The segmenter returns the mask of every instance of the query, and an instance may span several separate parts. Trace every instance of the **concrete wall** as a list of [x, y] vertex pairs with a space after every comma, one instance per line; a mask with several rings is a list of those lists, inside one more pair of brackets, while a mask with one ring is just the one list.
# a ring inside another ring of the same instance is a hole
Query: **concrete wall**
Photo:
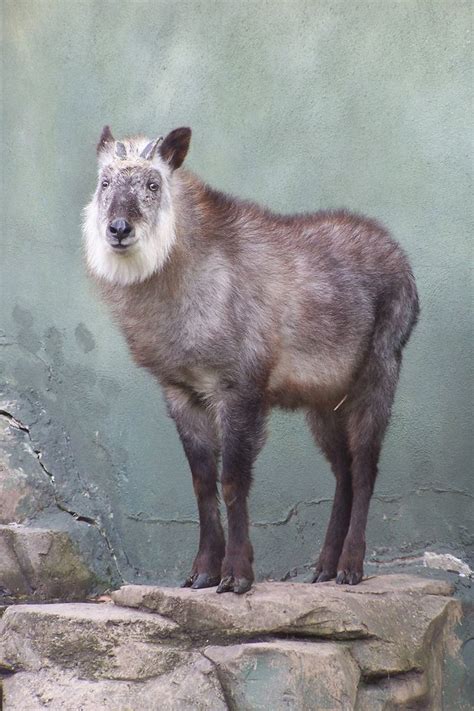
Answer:
[[[59, 507], [93, 520], [108, 556], [112, 547], [120, 576], [131, 581], [177, 582], [188, 572], [197, 542], [196, 511], [190, 478], [173, 425], [165, 416], [161, 395], [150, 376], [133, 366], [122, 338], [86, 280], [81, 257], [80, 211], [95, 186], [95, 143], [105, 122], [118, 136], [140, 130], [155, 136], [179, 125], [191, 125], [194, 132], [188, 165], [214, 186], [259, 201], [281, 212], [343, 206], [373, 215], [388, 225], [409, 253], [419, 285], [422, 307], [421, 319], [407, 350], [392, 423], [386, 440], [368, 532], [368, 558], [386, 560], [430, 550], [449, 551], [464, 558], [472, 552], [471, 346], [469, 242], [472, 232], [468, 30], [471, 4], [460, 0], [366, 0], [356, 3], [315, 0], [213, 2], [205, 1], [4, 0], [3, 7], [3, 217], [1, 223], [1, 343], [3, 393], [0, 407], [22, 421], [45, 474], [54, 476], [55, 501], [34, 514], [37, 523], [62, 519], [78, 529], [89, 525], [57, 511]], [[318, 550], [329, 515], [334, 482], [324, 459], [316, 453], [301, 416], [275, 413], [269, 441], [257, 464], [251, 506], [258, 575], [278, 577], [295, 568], [300, 572]]]

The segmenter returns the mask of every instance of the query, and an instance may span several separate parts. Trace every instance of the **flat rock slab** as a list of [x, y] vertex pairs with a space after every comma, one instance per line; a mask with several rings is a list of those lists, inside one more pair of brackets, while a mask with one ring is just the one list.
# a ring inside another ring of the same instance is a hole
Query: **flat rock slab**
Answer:
[[296, 583], [259, 583], [247, 594], [239, 596], [229, 593], [217, 595], [215, 589], [193, 590], [186, 588], [169, 588], [130, 585], [124, 586], [112, 594], [114, 604], [156, 612], [172, 620], [190, 633], [203, 636], [215, 634], [225, 637], [237, 637], [287, 633], [295, 635], [341, 639], [357, 639], [373, 637], [387, 638], [390, 633], [397, 634], [398, 621], [415, 612], [430, 620], [443, 609], [453, 588], [445, 582], [401, 575], [372, 577], [355, 587], [337, 585], [331, 582], [315, 585]]
[[176, 624], [158, 615], [117, 607], [112, 604], [79, 603], [73, 604], [62, 603], [58, 604], [20, 605], [10, 607], [5, 614], [1, 624], [0, 643], [0, 663], [4, 668], [19, 669], [32, 672], [49, 667], [72, 669], [81, 676], [89, 678], [128, 679], [145, 679], [173, 669], [189, 652], [167, 643], [179, 629]]
[[176, 624], [158, 615], [119, 607], [112, 604], [72, 603], [73, 604], [19, 605], [9, 607], [0, 623], [0, 669], [10, 674], [3, 679], [3, 711], [34, 711], [48, 709], [55, 711], [131, 711], [135, 709], [173, 711], [177, 709], [192, 709], [198, 711], [224, 711], [227, 707], [214, 665], [197, 650], [192, 649]]

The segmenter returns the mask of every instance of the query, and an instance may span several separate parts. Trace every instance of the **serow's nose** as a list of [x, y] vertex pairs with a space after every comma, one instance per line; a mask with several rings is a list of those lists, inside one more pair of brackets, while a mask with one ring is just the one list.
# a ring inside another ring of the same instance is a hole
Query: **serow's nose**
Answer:
[[132, 225], [124, 219], [120, 218], [114, 220], [109, 223], [107, 230], [110, 237], [120, 243], [125, 239], [131, 235], [133, 229]]

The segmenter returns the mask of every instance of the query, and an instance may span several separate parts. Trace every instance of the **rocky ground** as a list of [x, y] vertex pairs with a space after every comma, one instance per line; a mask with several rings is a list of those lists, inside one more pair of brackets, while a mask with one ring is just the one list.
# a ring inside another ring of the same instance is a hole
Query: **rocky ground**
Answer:
[[[474, 610], [471, 585], [472, 571], [453, 555], [425, 552], [423, 557], [401, 560], [395, 575], [371, 576], [355, 588], [327, 583], [317, 586], [294, 582], [260, 583], [246, 596], [218, 595], [213, 591], [126, 585], [107, 597], [96, 595], [122, 579], [101, 520], [66, 505], [27, 428], [6, 412], [0, 413], [0, 524], [0, 711], [102, 711], [152, 711], [190, 709], [274, 710], [365, 709], [424, 709], [458, 711], [469, 709], [474, 690], [468, 670], [474, 658]], [[416, 576], [405, 574], [408, 563], [418, 567]], [[462, 604], [464, 614], [462, 627], [456, 624]], [[448, 579], [456, 584], [456, 598], [452, 597]], [[443, 581], [427, 579], [425, 575], [442, 575]]]
[[356, 587], [294, 583], [260, 583], [245, 596], [217, 595], [214, 589], [202, 590], [126, 585], [113, 593], [111, 601], [8, 605], [0, 622], [0, 668], [3, 672], [3, 711], [70, 710], [159, 711], [187, 709], [220, 711], [341, 709], [358, 711], [390, 709], [458, 709], [443, 693], [444, 661], [459, 652], [454, 630], [460, 614], [460, 603], [452, 597], [449, 583], [402, 574], [371, 577]]

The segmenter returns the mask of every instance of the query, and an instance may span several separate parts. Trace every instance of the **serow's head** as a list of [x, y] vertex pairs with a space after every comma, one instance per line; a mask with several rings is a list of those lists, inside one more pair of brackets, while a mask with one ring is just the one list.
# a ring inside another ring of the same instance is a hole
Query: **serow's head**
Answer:
[[142, 137], [137, 137], [116, 141], [112, 135], [109, 127], [105, 125], [97, 147], [99, 170], [97, 188], [91, 201], [85, 209], [85, 218], [83, 228], [87, 261], [89, 268], [94, 275], [109, 282], [124, 285], [145, 280], [163, 267], [175, 242], [174, 215], [172, 197], [173, 172], [182, 165], [188, 151], [191, 135], [190, 128], [178, 128], [162, 138], [152, 140]]

